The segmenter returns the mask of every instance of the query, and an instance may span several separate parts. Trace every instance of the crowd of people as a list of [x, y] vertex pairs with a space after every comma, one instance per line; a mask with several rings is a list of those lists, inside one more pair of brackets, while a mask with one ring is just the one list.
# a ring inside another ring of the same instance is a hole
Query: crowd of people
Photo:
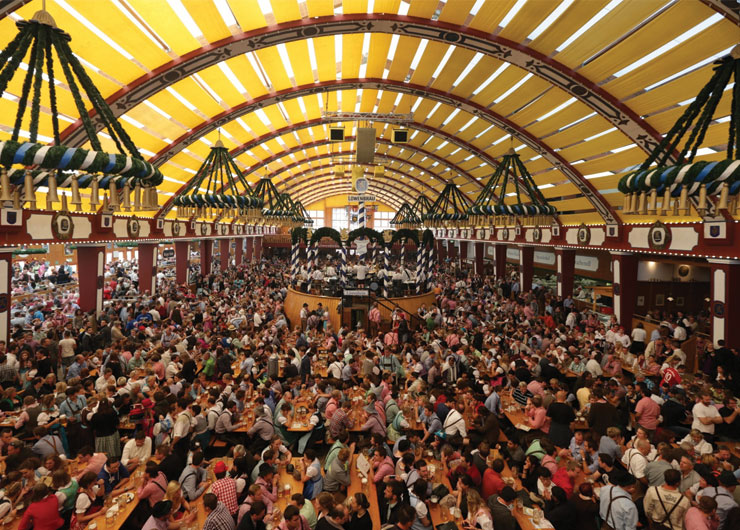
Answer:
[[[530, 508], [559, 530], [575, 528], [706, 530], [739, 528], [740, 420], [735, 396], [740, 382], [740, 354], [722, 343], [707, 345], [695, 369], [681, 348], [682, 339], [671, 332], [680, 322], [669, 322], [655, 336], [630, 330], [631, 323], [605, 322], [543, 288], [522, 292], [509, 280], [477, 276], [449, 261], [435, 267], [435, 303], [411, 315], [398, 310], [388, 323], [371, 310], [368, 328], [333, 328], [324, 308], [306, 307], [298, 322], [289, 322], [283, 304], [290, 282], [286, 261], [266, 259], [202, 276], [192, 270], [193, 284], [177, 285], [171, 277], [160, 277], [158, 293], [109, 300], [100, 315], [80, 313], [75, 303], [21, 308], [10, 343], [0, 344], [1, 436], [0, 519], [18, 519], [19, 530], [84, 529], [111, 498], [133, 490], [140, 504], [123, 526], [147, 530], [189, 528], [203, 511], [205, 530], [310, 529], [431, 529], [438, 506], [448, 507], [463, 528], [514, 530], [519, 513]], [[371, 465], [373, 488], [361, 493], [349, 491], [360, 455]], [[304, 486], [279, 509], [279, 476], [287, 470]], [[303, 421], [304, 429], [290, 429], [294, 421]]]

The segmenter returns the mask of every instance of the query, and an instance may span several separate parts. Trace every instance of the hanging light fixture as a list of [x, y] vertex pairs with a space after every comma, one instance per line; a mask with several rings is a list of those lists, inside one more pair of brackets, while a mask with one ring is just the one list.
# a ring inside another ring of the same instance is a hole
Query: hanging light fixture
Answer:
[[[515, 150], [511, 149], [502, 158], [495, 171], [468, 211], [473, 226], [492, 226], [515, 223], [536, 225], [549, 224], [557, 211], [553, 206], [549, 205]], [[511, 203], [505, 203], [510, 184], [514, 189], [516, 201]], [[529, 199], [530, 203], [522, 202], [523, 194]]]
[[[623, 213], [637, 215], [656, 214], [689, 216], [692, 200], [699, 216], [703, 216], [712, 205], [710, 195], [718, 198], [717, 209], [740, 213], [740, 159], [740, 133], [738, 126], [740, 115], [740, 44], [727, 56], [715, 62], [714, 74], [666, 135], [637, 170], [626, 175], [620, 180], [618, 188], [624, 195]], [[714, 118], [717, 108], [730, 82], [734, 82], [732, 101], [728, 123], [729, 133], [725, 159], [716, 161], [693, 161]], [[672, 162], [671, 156], [676, 153], [676, 162]], [[658, 197], [662, 198], [661, 205], [657, 205]]]
[[[200, 217], [210, 219], [225, 217], [231, 217], [246, 221], [252, 221], [258, 219], [261, 214], [262, 201], [252, 193], [251, 188], [225, 146], [220, 139], [212, 146], [209, 154], [181, 194], [175, 197], [173, 203], [176, 208], [176, 216], [188, 218]], [[245, 193], [241, 195], [236, 186], [238, 181]], [[200, 190], [205, 188], [206, 192]]]
[[[97, 189], [141, 185], [152, 187], [162, 183], [163, 177], [160, 171], [144, 160], [131, 139], [118, 121], [70, 47], [71, 36], [57, 27], [52, 15], [41, 9], [29, 20], [17, 21], [18, 33], [0, 54], [0, 97], [4, 93], [22, 64], [26, 64], [24, 77], [11, 138], [0, 144], [0, 160], [3, 189], [0, 195], [0, 202], [5, 205], [12, 200], [20, 204], [19, 196], [13, 199], [15, 192], [23, 188], [24, 198], [31, 208], [35, 208], [34, 190], [41, 185], [49, 189], [46, 200], [46, 208], [55, 209], [54, 204], [59, 201], [58, 188], [72, 188], [71, 202], [79, 211], [82, 207], [80, 188], [94, 189], [92, 205], [97, 202]], [[61, 145], [56, 80], [68, 86], [91, 150]], [[45, 78], [48, 89], [48, 102], [54, 146], [38, 143], [42, 92]], [[116, 153], [104, 152], [83, 97], [89, 101], [96, 116], [117, 149]], [[28, 127], [29, 141], [19, 141], [24, 114], [30, 109]], [[61, 70], [63, 76], [55, 76], [54, 66], [58, 75]]]
[[404, 202], [389, 223], [399, 229], [418, 229], [422, 224], [422, 220], [413, 209], [413, 207], [406, 202]]
[[468, 225], [468, 215], [467, 211], [469, 204], [469, 200], [458, 188], [454, 183], [449, 182], [443, 190], [423, 219], [425, 225], [433, 227], [461, 227]]
[[285, 203], [284, 198], [279, 192], [270, 179], [264, 178], [259, 180], [254, 189], [254, 196], [262, 200], [263, 209], [262, 210], [262, 216], [264, 220], [270, 223], [285, 226], [290, 226], [292, 222], [293, 213], [291, 205]]

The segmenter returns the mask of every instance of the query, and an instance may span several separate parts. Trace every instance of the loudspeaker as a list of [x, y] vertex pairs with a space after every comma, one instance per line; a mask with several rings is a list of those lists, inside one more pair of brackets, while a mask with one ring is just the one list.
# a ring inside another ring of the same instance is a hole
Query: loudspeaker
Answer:
[[345, 136], [345, 132], [344, 128], [330, 128], [329, 133], [330, 131], [330, 141], [335, 142], [339, 142], [344, 141]]
[[374, 159], [375, 147], [375, 128], [362, 128], [358, 127], [357, 132], [357, 155], [356, 159], [357, 163], [366, 164], [372, 163]]
[[408, 129], [396, 129], [392, 131], [392, 143], [408, 143]]

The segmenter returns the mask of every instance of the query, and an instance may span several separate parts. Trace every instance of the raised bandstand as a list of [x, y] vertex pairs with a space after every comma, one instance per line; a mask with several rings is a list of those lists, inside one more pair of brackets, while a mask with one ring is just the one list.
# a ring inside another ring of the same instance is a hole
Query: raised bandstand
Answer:
[[[435, 296], [433, 292], [428, 292], [424, 294], [392, 298], [377, 297], [367, 289], [344, 289], [342, 297], [323, 296], [305, 293], [289, 287], [284, 306], [286, 315], [293, 327], [300, 323], [300, 312], [305, 302], [310, 310], [316, 309], [320, 302], [328, 311], [332, 329], [337, 330], [342, 326], [356, 328], [358, 324], [366, 330], [368, 325], [367, 317], [373, 302], [377, 301], [383, 322], [391, 321], [391, 313], [397, 307], [409, 314], [416, 317], [418, 308], [423, 305], [429, 306], [435, 302]], [[412, 327], [418, 326], [418, 318], [410, 318]]]

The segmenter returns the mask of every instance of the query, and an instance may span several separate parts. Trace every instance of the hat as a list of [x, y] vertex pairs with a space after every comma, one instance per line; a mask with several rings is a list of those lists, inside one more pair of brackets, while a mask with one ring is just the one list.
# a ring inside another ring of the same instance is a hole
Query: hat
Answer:
[[731, 471], [725, 470], [720, 473], [718, 478], [721, 485], [728, 487], [737, 486], [738, 484], [737, 478], [735, 476]]
[[161, 518], [166, 516], [170, 514], [172, 507], [172, 502], [168, 500], [164, 500], [156, 503], [152, 509], [152, 516], [156, 518]]
[[375, 408], [374, 404], [369, 404], [363, 409], [370, 414], [376, 414], [377, 412]]
[[222, 461], [219, 461], [215, 464], [214, 469], [214, 473], [218, 474], [221, 473], [225, 473], [227, 470], [226, 464]]
[[154, 405], [150, 398], [146, 398], [141, 401], [141, 405], [146, 409], [154, 408], [153, 407]]

